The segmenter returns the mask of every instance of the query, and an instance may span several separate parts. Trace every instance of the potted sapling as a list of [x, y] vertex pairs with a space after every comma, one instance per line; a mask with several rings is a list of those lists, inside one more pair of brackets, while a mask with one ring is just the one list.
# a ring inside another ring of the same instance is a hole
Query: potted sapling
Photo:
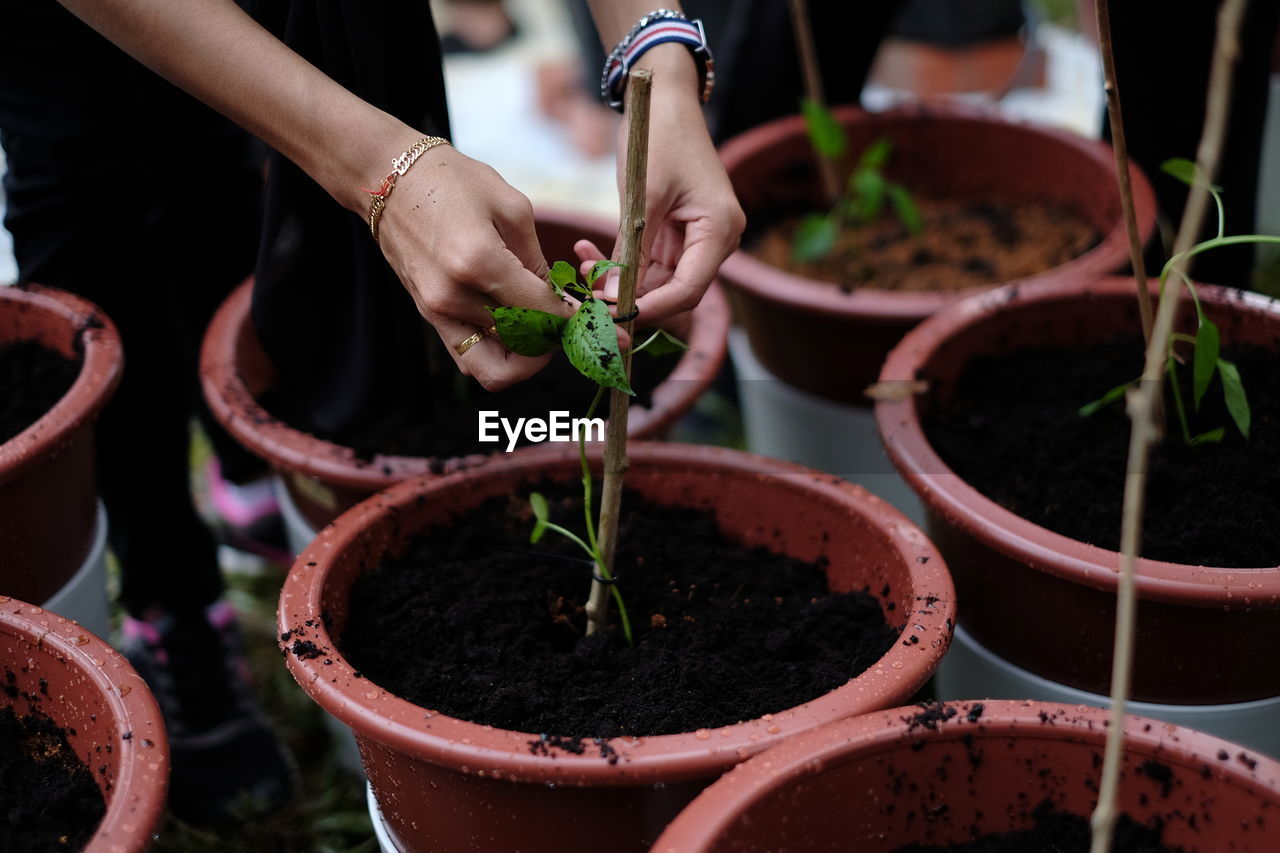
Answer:
[[[496, 331], [512, 349], [560, 349], [610, 396], [607, 441], [521, 449], [440, 478], [406, 481], [359, 504], [321, 531], [296, 564], [282, 590], [279, 619], [285, 661], [306, 692], [355, 731], [386, 837], [402, 849], [646, 850], [681, 806], [728, 768], [790, 735], [839, 718], [898, 704], [917, 692], [946, 648], [954, 611], [946, 569], [928, 541], [898, 512], [851, 484], [789, 464], [721, 448], [627, 442], [628, 361], [615, 326], [630, 324], [642, 227], [647, 76], [637, 74], [628, 86], [629, 146], [617, 319], [589, 285], [607, 265], [596, 265], [581, 284], [571, 266], [555, 265], [552, 285], [583, 297], [576, 314], [567, 321], [513, 307], [494, 310]], [[674, 345], [659, 332], [633, 349]]]
[[[1273, 475], [1280, 455], [1280, 382], [1274, 348], [1280, 339], [1280, 305], [1264, 297], [1227, 288], [1191, 285], [1182, 269], [1192, 256], [1239, 242], [1280, 242], [1267, 235], [1216, 236], [1197, 244], [1192, 205], [1172, 254], [1152, 288], [1164, 294], [1159, 322], [1133, 293], [1148, 294], [1146, 281], [1102, 278], [1081, 287], [1062, 284], [996, 290], [939, 313], [910, 334], [884, 364], [876, 413], [887, 452], [927, 507], [931, 534], [946, 556], [967, 602], [956, 645], [938, 680], [943, 697], [985, 695], [1105, 704], [1111, 670], [1122, 541], [1117, 523], [1128, 487], [1139, 473], [1120, 398], [1147, 398], [1159, 412], [1140, 539], [1133, 538], [1136, 628], [1129, 706], [1139, 713], [1203, 729], [1273, 754], [1280, 751], [1272, 722], [1280, 705], [1280, 673], [1256, 664], [1257, 644], [1280, 630], [1280, 539], [1271, 520], [1280, 508], [1280, 490]], [[1165, 168], [1194, 184], [1192, 197], [1222, 212], [1211, 182], [1215, 124], [1208, 124], [1197, 167], [1175, 160]], [[1146, 360], [1140, 329], [1152, 339]], [[1176, 301], [1185, 288], [1194, 298]]]
[[[799, 113], [742, 133], [721, 145], [720, 155], [750, 224], [740, 248], [721, 267], [739, 328], [730, 338], [749, 448], [851, 477], [915, 515], [914, 500], [882, 455], [865, 389], [875, 382], [885, 357], [909, 329], [947, 304], [1002, 283], [1080, 282], [1123, 268], [1128, 244], [1108, 145], [1067, 132], [1008, 119], [976, 106], [951, 102], [912, 103], [873, 115], [853, 106], [826, 108], [812, 85]], [[1133, 178], [1143, 239], [1154, 230], [1155, 205], [1149, 184], [1135, 167]], [[829, 214], [842, 209], [877, 213], [875, 220]], [[811, 252], [830, 243], [835, 248], [815, 258]], [[850, 186], [862, 200], [849, 202]]]

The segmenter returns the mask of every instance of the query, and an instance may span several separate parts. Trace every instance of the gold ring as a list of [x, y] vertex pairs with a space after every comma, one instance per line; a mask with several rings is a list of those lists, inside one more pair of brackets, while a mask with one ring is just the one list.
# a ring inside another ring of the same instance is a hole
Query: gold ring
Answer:
[[464, 340], [454, 348], [459, 357], [463, 356], [466, 352], [485, 337], [484, 332], [476, 332]]

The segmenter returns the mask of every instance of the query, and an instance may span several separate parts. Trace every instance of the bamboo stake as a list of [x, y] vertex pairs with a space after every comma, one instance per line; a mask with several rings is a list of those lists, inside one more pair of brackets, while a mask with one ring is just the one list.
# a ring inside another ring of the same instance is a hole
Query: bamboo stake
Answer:
[[[803, 72], [806, 97], [824, 107], [826, 103], [813, 40], [806, 0], [791, 0], [790, 7], [794, 33]], [[840, 181], [835, 164], [828, 157], [817, 155], [820, 176], [828, 203], [834, 204], [842, 195]]]
[[[1151, 451], [1162, 433], [1154, 415], [1163, 392], [1163, 373], [1182, 287], [1177, 281], [1163, 288], [1146, 353], [1143, 379], [1126, 400], [1132, 424], [1123, 513], [1120, 567], [1112, 677], [1111, 711], [1097, 808], [1093, 815], [1091, 853], [1109, 853], [1117, 813], [1116, 802], [1124, 742], [1124, 715], [1131, 677], [1135, 621], [1134, 572], [1141, 536], [1146, 484]], [[1232, 67], [1239, 52], [1238, 35], [1245, 6], [1244, 0], [1225, 0], [1220, 11], [1208, 93], [1205, 123], [1197, 155], [1197, 169], [1204, 182], [1212, 183], [1217, 170], [1228, 114]], [[1202, 226], [1209, 199], [1207, 187], [1199, 183], [1192, 187], [1173, 249], [1175, 259], [1194, 244]], [[1175, 263], [1176, 270], [1185, 266], [1185, 258]]]
[[[626, 112], [628, 123], [621, 236], [619, 283], [616, 316], [623, 317], [634, 313], [641, 254], [641, 241], [645, 227], [646, 199], [645, 190], [649, 129], [649, 108], [652, 73], [646, 70], [637, 70], [628, 75]], [[629, 395], [616, 389], [610, 389], [599, 525], [600, 553], [604, 561], [602, 576], [612, 578], [624, 474], [629, 464], [627, 456], [627, 426]], [[587, 635], [603, 628], [607, 622], [610, 593], [607, 584], [594, 578], [586, 610], [588, 620]], [[631, 374], [631, 356], [623, 354], [623, 367], [629, 381]], [[628, 320], [620, 324], [630, 335], [635, 320]]]
[[1103, 63], [1107, 106], [1124, 220], [1129, 243], [1130, 258], [1136, 282], [1144, 342], [1150, 345], [1153, 316], [1152, 303], [1148, 288], [1140, 235], [1138, 230], [1127, 148], [1112, 43], [1109, 12], [1109, 0], [1095, 0], [1099, 47]]

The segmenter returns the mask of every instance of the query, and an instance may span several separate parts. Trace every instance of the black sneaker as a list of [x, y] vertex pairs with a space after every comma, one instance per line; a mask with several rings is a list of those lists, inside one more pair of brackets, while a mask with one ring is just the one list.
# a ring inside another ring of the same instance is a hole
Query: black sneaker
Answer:
[[235, 614], [229, 604], [221, 602], [190, 614], [152, 613], [143, 619], [125, 618], [123, 653], [151, 688], [163, 714], [171, 749], [171, 769], [168, 805], [173, 814], [185, 823], [202, 828], [220, 828], [250, 816], [275, 812], [291, 802], [297, 786], [292, 758], [267, 724], [251, 694]]

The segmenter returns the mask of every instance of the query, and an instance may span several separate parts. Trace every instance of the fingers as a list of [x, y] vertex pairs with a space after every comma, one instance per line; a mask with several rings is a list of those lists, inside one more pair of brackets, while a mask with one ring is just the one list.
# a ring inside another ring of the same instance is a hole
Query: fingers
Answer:
[[691, 310], [697, 305], [727, 256], [737, 246], [737, 233], [728, 228], [696, 220], [686, 226], [682, 251], [668, 280], [660, 287], [654, 288], [639, 298], [637, 303], [643, 313], [656, 322], [676, 314]]
[[549, 362], [550, 356], [531, 358], [510, 353], [496, 338], [486, 333], [487, 327], [479, 328], [474, 324], [438, 317], [432, 323], [461, 372], [474, 378], [488, 391], [499, 391], [530, 377]]

